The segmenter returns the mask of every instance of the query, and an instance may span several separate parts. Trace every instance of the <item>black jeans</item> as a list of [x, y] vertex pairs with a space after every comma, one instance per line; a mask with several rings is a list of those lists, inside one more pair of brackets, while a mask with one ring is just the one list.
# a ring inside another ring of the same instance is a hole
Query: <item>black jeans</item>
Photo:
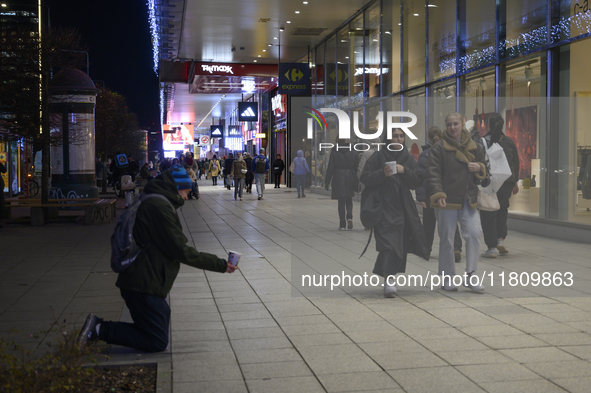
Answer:
[[166, 299], [159, 296], [130, 291], [121, 290], [121, 295], [125, 301], [126, 305], [130, 311], [133, 323], [106, 321], [102, 322], [100, 326], [100, 339], [110, 344], [122, 345], [147, 352], [160, 352], [165, 350], [168, 345], [169, 337], [169, 327], [171, 311]]
[[281, 182], [281, 173], [275, 173], [274, 175], [274, 179], [275, 187], [279, 187]]
[[346, 220], [353, 218], [352, 207], [352, 197], [339, 197], [338, 200], [338, 210], [340, 222], [340, 227], [342, 228], [346, 227]]
[[[436, 224], [436, 217], [434, 208], [423, 208], [423, 225], [425, 233], [426, 239], [427, 249], [431, 252], [434, 239], [434, 235]], [[462, 248], [462, 240], [459, 229], [457, 225], [454, 240], [454, 249], [461, 252]]]
[[482, 229], [483, 231], [484, 239], [488, 249], [496, 248], [497, 244], [497, 239], [501, 238], [505, 239], [507, 235], [507, 222], [509, 202], [514, 186], [514, 183], [504, 183], [497, 193], [497, 197], [501, 208], [497, 211], [480, 211]]

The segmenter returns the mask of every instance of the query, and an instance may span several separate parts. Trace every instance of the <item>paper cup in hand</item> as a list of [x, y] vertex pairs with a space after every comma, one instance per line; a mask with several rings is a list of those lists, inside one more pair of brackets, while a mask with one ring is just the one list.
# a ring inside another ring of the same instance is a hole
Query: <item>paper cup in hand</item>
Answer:
[[242, 254], [234, 251], [229, 251], [228, 262], [229, 263], [235, 266], [237, 266]]
[[392, 161], [384, 163], [393, 170], [393, 174], [396, 174], [397, 172], [397, 166], [396, 168], [397, 162], [396, 161]]

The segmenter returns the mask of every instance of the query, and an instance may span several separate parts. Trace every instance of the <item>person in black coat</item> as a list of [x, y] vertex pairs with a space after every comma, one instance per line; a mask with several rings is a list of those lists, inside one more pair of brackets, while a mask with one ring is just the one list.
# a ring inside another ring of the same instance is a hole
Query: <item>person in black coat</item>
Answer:
[[283, 160], [281, 159], [281, 155], [277, 153], [276, 159], [273, 163], [272, 167], [273, 169], [275, 183], [275, 187], [273, 188], [280, 188], [281, 178], [283, 172], [285, 168], [285, 164]]
[[246, 162], [247, 168], [247, 172], [245, 177], [246, 185], [246, 192], [248, 193], [252, 193], [252, 184], [254, 179], [254, 175], [252, 171], [252, 163], [253, 159], [249, 153], [245, 153], [244, 156], [244, 161]]
[[[362, 172], [361, 181], [367, 188], [372, 188], [380, 194], [383, 216], [373, 229], [376, 242], [376, 249], [379, 253], [372, 272], [385, 278], [384, 295], [392, 298], [397, 291], [395, 275], [405, 272], [407, 255], [409, 252], [428, 259], [424, 233], [415, 203], [410, 191], [419, 187], [423, 182], [423, 175], [415, 160], [404, 146], [404, 132], [400, 129], [394, 129], [391, 143], [401, 147], [401, 151], [390, 151], [385, 146], [369, 158]], [[396, 161], [396, 173], [386, 162]]]
[[228, 190], [231, 190], [232, 182], [230, 178], [230, 173], [232, 169], [233, 165], [234, 159], [233, 153], [229, 153], [228, 157], [224, 160], [223, 177], [224, 175], [224, 184]]
[[[356, 165], [356, 155], [355, 151], [339, 150], [335, 146], [331, 152], [326, 175], [325, 189], [329, 190], [329, 183], [331, 186], [331, 199], [338, 200], [338, 210], [340, 222], [339, 230], [353, 229], [353, 214], [352, 199], [357, 188]], [[338, 140], [335, 145], [338, 146]]]

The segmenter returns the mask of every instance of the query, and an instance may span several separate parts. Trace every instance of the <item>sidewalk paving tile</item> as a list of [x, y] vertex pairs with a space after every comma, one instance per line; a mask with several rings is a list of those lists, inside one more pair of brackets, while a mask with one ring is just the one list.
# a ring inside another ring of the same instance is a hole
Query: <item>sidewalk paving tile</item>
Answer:
[[[486, 292], [480, 295], [462, 288], [457, 292], [445, 292], [426, 283], [401, 286], [395, 299], [384, 299], [382, 284], [330, 288], [330, 275], [371, 275], [376, 255], [374, 240], [363, 259], [357, 259], [369, 236], [358, 221], [359, 202], [354, 203], [354, 230], [339, 232], [336, 202], [321, 194], [309, 193], [306, 200], [294, 199], [292, 189], [267, 190], [263, 201], [246, 194], [243, 202], [233, 201], [231, 191], [200, 181], [201, 199], [187, 202], [178, 212], [188, 241], [200, 251], [223, 255], [230, 249], [243, 252], [239, 270], [231, 275], [208, 272], [182, 265], [169, 299], [171, 307], [171, 341], [166, 352], [150, 355], [124, 347], [111, 346], [109, 364], [158, 362], [160, 388], [164, 393], [389, 392], [588, 392], [591, 378], [591, 245], [566, 242], [511, 231], [505, 243], [511, 252], [506, 256], [479, 262], [479, 274], [486, 274]], [[34, 227], [6, 224], [0, 237], [0, 338], [12, 337], [27, 348], [39, 348], [55, 338], [55, 333], [43, 333], [56, 319], [69, 329], [80, 327], [89, 312], [114, 320], [130, 321], [109, 265], [110, 243], [114, 223], [95, 226], [60, 224]], [[573, 286], [510, 285], [510, 274], [563, 273], [573, 272]], [[437, 271], [437, 235], [432, 260], [426, 262], [409, 253], [406, 274], [427, 277]], [[329, 275], [328, 286], [302, 287], [302, 274]], [[466, 257], [456, 268], [461, 273]]]

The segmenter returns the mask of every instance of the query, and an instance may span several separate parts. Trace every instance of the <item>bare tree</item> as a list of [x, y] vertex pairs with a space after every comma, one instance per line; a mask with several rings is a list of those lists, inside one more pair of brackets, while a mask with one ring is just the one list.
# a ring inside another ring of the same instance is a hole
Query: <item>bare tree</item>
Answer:
[[115, 92], [106, 89], [97, 96], [96, 114], [95, 118], [96, 140], [96, 153], [109, 158], [119, 152], [138, 157], [145, 134], [139, 131], [139, 125], [136, 115], [128, 109], [125, 97]]
[[71, 28], [60, 28], [42, 32], [41, 36], [27, 28], [17, 28], [10, 31], [4, 30], [0, 38], [0, 70], [3, 75], [0, 85], [0, 140], [7, 141], [24, 138], [27, 142], [35, 144], [42, 153], [42, 202], [47, 204], [49, 193], [49, 177], [50, 173], [49, 148], [51, 141], [50, 129], [52, 128], [50, 113], [50, 82], [52, 74], [64, 68], [77, 68], [84, 64], [80, 52], [84, 50], [79, 32]]

